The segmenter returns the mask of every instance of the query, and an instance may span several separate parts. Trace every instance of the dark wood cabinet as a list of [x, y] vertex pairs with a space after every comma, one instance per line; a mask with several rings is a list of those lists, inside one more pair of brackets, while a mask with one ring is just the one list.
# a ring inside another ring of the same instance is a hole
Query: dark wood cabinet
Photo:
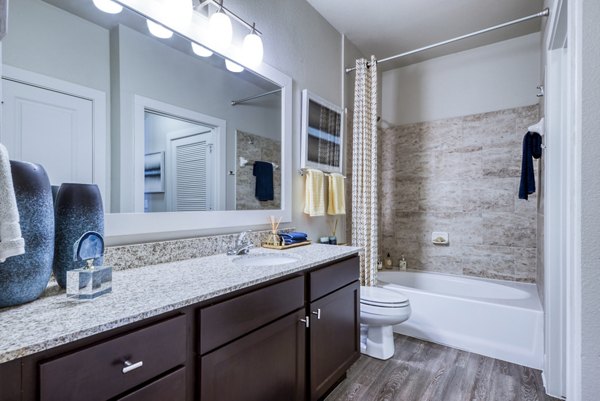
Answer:
[[181, 368], [173, 372], [168, 374], [143, 387], [138, 390], [134, 391], [128, 395], [118, 399], [118, 401], [163, 401], [167, 400], [172, 401], [185, 401], [186, 397], [186, 375], [185, 368]]
[[259, 401], [280, 400], [299, 401], [304, 400], [305, 388], [305, 344], [306, 328], [301, 319], [305, 319], [305, 311], [302, 309], [259, 329], [231, 343], [201, 357], [199, 374], [201, 401]]
[[199, 328], [200, 353], [204, 354], [296, 310], [304, 307], [304, 277], [299, 276], [223, 301], [201, 309], [198, 321]]
[[119, 395], [172, 369], [185, 363], [186, 357], [186, 316], [178, 316], [173, 318], [81, 350], [76, 352], [47, 361], [40, 364], [40, 401], [66, 401], [73, 400], [102, 401]]
[[241, 290], [143, 320], [0, 365], [0, 401], [137, 400], [210, 401], [300, 401], [321, 399], [344, 377], [346, 370], [359, 356], [359, 257], [350, 257]]
[[0, 401], [16, 401], [20, 400], [21, 386], [21, 360], [15, 360], [7, 363], [0, 364]]
[[311, 303], [309, 308], [311, 317], [309, 346], [310, 400], [319, 400], [331, 390], [333, 386], [345, 376], [345, 372], [357, 359], [360, 355], [359, 341], [360, 329], [359, 322], [360, 304], [359, 283], [356, 281], [344, 287]]

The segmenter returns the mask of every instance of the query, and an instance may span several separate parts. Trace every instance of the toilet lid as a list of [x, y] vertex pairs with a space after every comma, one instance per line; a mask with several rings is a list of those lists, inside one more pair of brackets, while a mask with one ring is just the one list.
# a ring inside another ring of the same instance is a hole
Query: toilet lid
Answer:
[[362, 304], [385, 307], [401, 307], [409, 304], [409, 299], [404, 294], [378, 287], [372, 287], [360, 286], [361, 294], [360, 296]]

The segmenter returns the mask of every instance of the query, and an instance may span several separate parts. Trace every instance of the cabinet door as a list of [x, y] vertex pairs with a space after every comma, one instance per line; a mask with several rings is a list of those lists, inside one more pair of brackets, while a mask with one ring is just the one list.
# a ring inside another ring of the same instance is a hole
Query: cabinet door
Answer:
[[185, 368], [181, 368], [131, 393], [124, 397], [118, 399], [118, 401], [163, 401], [167, 400], [172, 401], [185, 401], [186, 397], [186, 375]]
[[305, 310], [301, 309], [212, 352], [200, 357], [201, 401], [258, 401], [303, 400], [305, 392], [305, 350], [306, 326], [299, 320], [304, 318]]
[[21, 399], [21, 367], [20, 360], [13, 360], [13, 361], [1, 364], [0, 365], [0, 401], [13, 401]]
[[359, 319], [360, 307], [359, 303], [360, 297], [358, 281], [347, 286], [310, 304], [310, 382], [311, 400], [318, 400], [325, 394], [344, 376], [346, 371], [356, 360], [360, 355], [359, 340], [360, 330]]

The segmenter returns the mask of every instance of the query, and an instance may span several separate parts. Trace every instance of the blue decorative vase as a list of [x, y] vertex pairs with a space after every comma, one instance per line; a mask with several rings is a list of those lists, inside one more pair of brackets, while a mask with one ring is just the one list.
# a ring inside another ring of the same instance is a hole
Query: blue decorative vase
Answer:
[[[84, 264], [74, 262], [74, 245], [86, 232], [93, 231], [104, 235], [104, 215], [101, 194], [96, 184], [62, 184], [56, 196], [55, 207], [55, 253], [53, 269], [56, 280], [62, 288], [66, 288], [66, 271], [81, 268]], [[100, 267], [103, 263], [103, 258], [97, 258], [94, 264]]]
[[18, 210], [20, 217], [21, 232], [25, 242], [25, 254], [8, 258], [0, 266], [0, 307], [14, 306], [29, 302], [39, 298], [46, 288], [52, 272], [52, 264], [54, 252], [54, 215], [52, 199], [52, 193], [48, 176], [42, 166], [26, 162], [11, 161], [11, 169]]

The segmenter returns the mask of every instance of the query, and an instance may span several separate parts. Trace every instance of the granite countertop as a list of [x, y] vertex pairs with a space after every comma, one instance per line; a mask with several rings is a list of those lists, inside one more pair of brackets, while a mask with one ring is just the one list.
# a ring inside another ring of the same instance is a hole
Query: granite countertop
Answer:
[[228, 256], [223, 254], [113, 272], [112, 293], [87, 302], [68, 300], [64, 292], [49, 288], [51, 294], [24, 305], [0, 310], [0, 364], [68, 343], [167, 312], [290, 274], [303, 271], [331, 261], [358, 253], [360, 248], [314, 244], [282, 251], [263, 249], [252, 249], [251, 254], [262, 253], [289, 254], [298, 256], [300, 261], [278, 266], [247, 267], [231, 262], [237, 256]]

